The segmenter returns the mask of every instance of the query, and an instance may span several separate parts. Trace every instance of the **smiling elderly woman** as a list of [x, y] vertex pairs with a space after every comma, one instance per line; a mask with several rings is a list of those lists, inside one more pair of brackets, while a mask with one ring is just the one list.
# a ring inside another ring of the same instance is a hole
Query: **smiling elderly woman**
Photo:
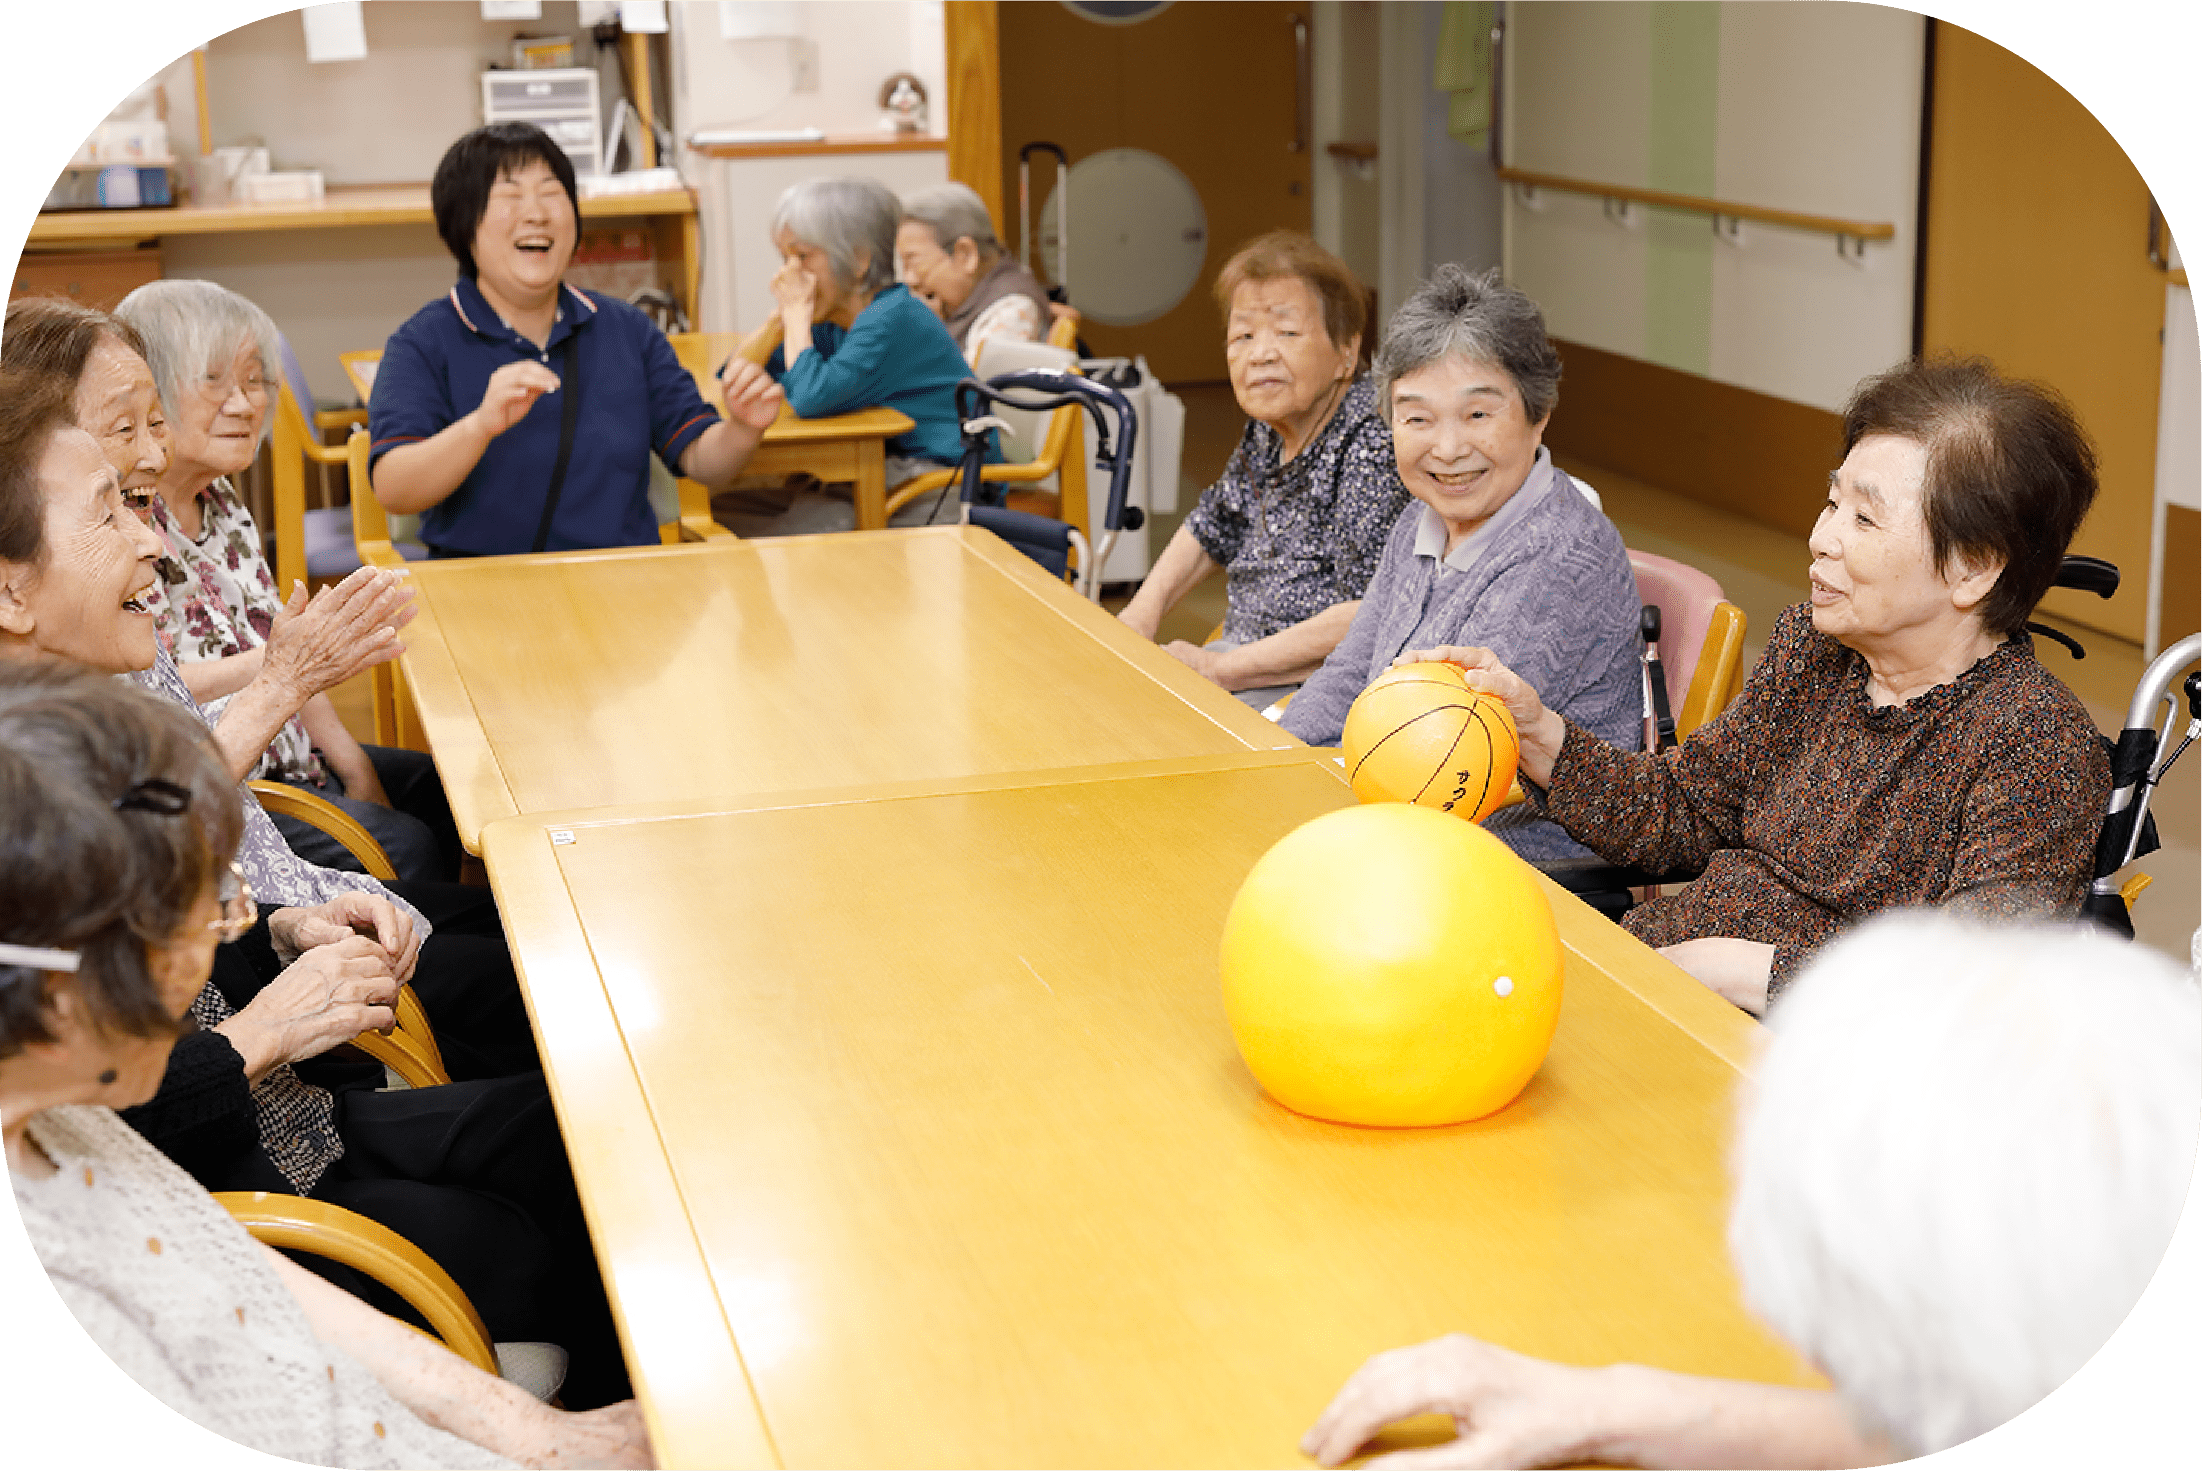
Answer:
[[[1371, 680], [1412, 647], [1471, 642], [1500, 649], [1511, 664], [1535, 672], [1561, 708], [1608, 741], [1641, 745], [1639, 601], [1620, 535], [1575, 482], [1553, 465], [1541, 437], [1556, 403], [1561, 367], [1536, 304], [1489, 272], [1480, 276], [1447, 264], [1399, 308], [1378, 354], [1375, 371], [1390, 422], [1399, 475], [1417, 502], [1391, 529], [1381, 563], [1346, 637], [1283, 715], [1283, 727], [1314, 745], [1337, 745], [1349, 706]], [[1485, 825], [1527, 859], [1545, 861], [1585, 856], [1585, 849], [1524, 805], [1494, 813]]]
[[422, 513], [421, 538], [436, 555], [474, 555], [659, 543], [658, 523], [648, 497], [652, 451], [677, 474], [715, 486], [731, 480], [778, 412], [778, 391], [763, 378], [727, 385], [728, 421], [706, 403], [657, 326], [627, 303], [567, 285], [562, 278], [577, 245], [579, 206], [575, 173], [563, 150], [532, 124], [502, 122], [468, 133], [446, 150], [430, 186], [437, 233], [458, 262], [460, 279], [447, 295], [416, 313], [389, 339], [374, 383], [370, 406], [374, 494], [393, 513]]
[[1345, 636], [1389, 533], [1407, 501], [1367, 365], [1368, 295], [1345, 263], [1302, 232], [1276, 230], [1241, 247], [1218, 274], [1214, 296], [1225, 319], [1227, 365], [1236, 402], [1250, 421], [1220, 478], [1204, 492], [1119, 617], [1126, 625], [1152, 640], [1169, 610], [1220, 567], [1226, 573], [1226, 613], [1220, 635], [1205, 645], [1175, 639], [1165, 651], [1256, 708], [1265, 708], [1307, 679]]
[[0, 1077], [0, 1117], [11, 1185], [28, 1236], [64, 1304], [100, 1349], [157, 1399], [201, 1426], [271, 1455], [337, 1466], [475, 1466], [527, 1464], [647, 1464], [648, 1444], [633, 1403], [567, 1415], [472, 1367], [258, 1243], [195, 1183], [112, 1112], [153, 1096], [220, 947], [253, 924], [253, 900], [230, 863], [241, 831], [238, 798], [203, 727], [181, 711], [110, 680], [57, 665], [0, 664]]
[[1782, 614], [1737, 703], [1679, 747], [1653, 756], [1618, 749], [1540, 697], [1538, 682], [1492, 648], [1440, 648], [1429, 654], [1466, 665], [1471, 684], [1505, 697], [1523, 736], [1522, 776], [1543, 789], [1547, 813], [1607, 860], [1652, 870], [1704, 870], [1688, 887], [1631, 909], [1624, 925], [1736, 1004], [1760, 1012], [1808, 954], [1846, 924], [1889, 906], [1930, 904], [1999, 917], [2077, 910], [2110, 782], [2103, 742], [2082, 703], [2037, 662], [2025, 621], [2051, 583], [2097, 489], [2095, 454], [2071, 410], [2051, 389], [2007, 379], [1978, 360], [1910, 362], [1860, 384], [1845, 412], [1845, 452], [1809, 543], [1811, 600]]
[[1000, 245], [984, 202], [968, 185], [951, 182], [916, 191], [903, 200], [903, 219], [896, 236], [896, 252], [905, 284], [940, 315], [967, 361], [977, 363], [981, 344], [988, 339], [1034, 342], [1044, 339], [1051, 319], [1045, 287]]
[[[792, 411], [805, 418], [821, 418], [879, 406], [898, 410], [912, 421], [911, 429], [886, 441], [886, 482], [890, 487], [960, 461], [963, 446], [953, 390], [970, 370], [939, 316], [894, 278], [896, 236], [902, 208], [894, 193], [874, 180], [854, 177], [807, 179], [784, 190], [774, 209], [770, 232], [783, 263], [770, 282], [783, 339], [762, 368], [735, 357], [720, 370], [730, 398], [761, 380], [776, 379]], [[714, 515], [741, 536], [761, 536], [850, 529], [856, 520], [844, 486], [820, 493], [804, 480], [748, 485], [713, 500]], [[903, 526], [956, 521], [961, 512], [952, 487], [898, 510], [891, 524]]]

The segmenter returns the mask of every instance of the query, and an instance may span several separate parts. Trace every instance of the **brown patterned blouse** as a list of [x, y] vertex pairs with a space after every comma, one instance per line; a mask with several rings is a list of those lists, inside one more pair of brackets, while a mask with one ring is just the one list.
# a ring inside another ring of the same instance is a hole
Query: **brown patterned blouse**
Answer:
[[1813, 627], [1807, 604], [1783, 612], [1764, 654], [1732, 708], [1680, 746], [1655, 755], [1619, 751], [1570, 722], [1545, 801], [1551, 817], [1609, 861], [1655, 870], [1704, 868], [1696, 882], [1630, 910], [1624, 926], [1653, 947], [1714, 935], [1775, 944], [1769, 996], [1777, 995], [1799, 965], [1845, 923], [1896, 906], [1930, 904], [1996, 917], [2077, 911], [2109, 791], [2109, 764], [2098, 731], [2078, 697], [2040, 666], [2023, 632], [1955, 678], [1902, 705], [1876, 708], [1869, 702], [1864, 658]]

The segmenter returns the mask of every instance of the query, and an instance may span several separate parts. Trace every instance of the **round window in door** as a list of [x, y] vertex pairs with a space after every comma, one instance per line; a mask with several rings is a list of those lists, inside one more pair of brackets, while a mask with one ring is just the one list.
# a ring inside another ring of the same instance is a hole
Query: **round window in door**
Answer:
[[1065, 259], [1058, 198], [1052, 192], [1042, 211], [1038, 241], [1049, 278], [1065, 287], [1072, 305], [1098, 323], [1129, 327], [1155, 320], [1172, 310], [1199, 281], [1207, 250], [1207, 220], [1199, 194], [1184, 174], [1166, 159], [1145, 150], [1118, 147], [1080, 159], [1068, 172], [1069, 248]]
[[1087, 19], [1101, 24], [1118, 25], [1136, 24], [1168, 8], [1173, 0], [1060, 0], [1065, 8]]

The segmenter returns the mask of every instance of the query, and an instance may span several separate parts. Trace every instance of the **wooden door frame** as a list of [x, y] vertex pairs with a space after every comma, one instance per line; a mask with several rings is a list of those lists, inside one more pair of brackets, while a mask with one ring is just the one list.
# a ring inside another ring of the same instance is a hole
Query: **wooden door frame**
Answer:
[[943, 11], [946, 49], [948, 176], [976, 190], [996, 224], [997, 238], [1006, 238], [1003, 228], [1000, 57], [997, 0], [946, 0]]

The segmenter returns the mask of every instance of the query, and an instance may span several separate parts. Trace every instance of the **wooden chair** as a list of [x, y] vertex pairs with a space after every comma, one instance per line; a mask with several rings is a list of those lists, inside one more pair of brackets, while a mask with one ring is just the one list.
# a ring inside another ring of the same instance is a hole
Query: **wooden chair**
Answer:
[[342, 576], [351, 567], [338, 564], [315, 567], [309, 526], [315, 516], [341, 521], [342, 511], [307, 511], [305, 491], [305, 462], [328, 468], [346, 463], [343, 450], [321, 444], [322, 430], [364, 422], [365, 409], [314, 410], [302, 367], [286, 339], [280, 339], [282, 361], [271, 436], [273, 534], [275, 538], [274, 572], [278, 588], [285, 597], [295, 582], [319, 576]]
[[298, 787], [267, 780], [253, 780], [249, 785], [265, 810], [305, 821], [332, 837], [355, 858], [369, 875], [386, 883], [398, 879], [391, 861], [372, 834], [346, 811], [311, 792]]
[[432, 1337], [477, 1368], [520, 1385], [540, 1400], [550, 1401], [564, 1380], [565, 1351], [546, 1343], [491, 1343], [485, 1324], [463, 1291], [435, 1261], [404, 1237], [372, 1219], [336, 1205], [302, 1196], [239, 1191], [212, 1195], [255, 1239], [273, 1248], [314, 1254], [356, 1269], [397, 1294], [429, 1323]]

